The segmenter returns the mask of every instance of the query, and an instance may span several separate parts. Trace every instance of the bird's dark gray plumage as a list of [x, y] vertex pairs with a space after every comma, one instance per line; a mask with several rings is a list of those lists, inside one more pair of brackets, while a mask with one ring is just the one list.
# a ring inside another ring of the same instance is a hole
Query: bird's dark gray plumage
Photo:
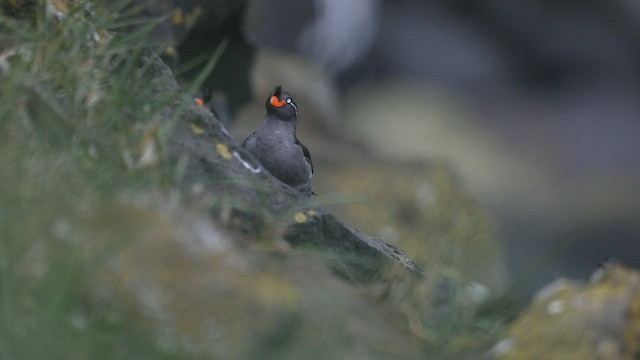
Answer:
[[281, 86], [276, 86], [266, 102], [267, 113], [259, 128], [245, 139], [242, 146], [256, 158], [261, 164], [266, 169], [275, 177], [299, 191], [309, 196], [313, 193], [311, 183], [313, 167], [309, 150], [296, 138], [296, 129], [298, 113], [297, 105], [289, 93], [283, 91]]

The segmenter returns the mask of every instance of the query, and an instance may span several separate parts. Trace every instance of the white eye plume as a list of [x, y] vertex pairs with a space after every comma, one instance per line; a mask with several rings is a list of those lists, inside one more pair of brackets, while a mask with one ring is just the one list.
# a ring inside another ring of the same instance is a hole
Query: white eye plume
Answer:
[[289, 97], [286, 101], [288, 105], [289, 103], [294, 108], [296, 116], [298, 115], [298, 111], [297, 107], [294, 102], [293, 104], [291, 97], [290, 99]]

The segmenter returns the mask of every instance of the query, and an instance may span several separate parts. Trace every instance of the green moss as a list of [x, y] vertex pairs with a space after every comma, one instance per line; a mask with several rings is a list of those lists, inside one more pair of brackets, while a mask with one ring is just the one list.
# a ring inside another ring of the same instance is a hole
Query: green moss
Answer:
[[536, 358], [555, 359], [597, 359], [610, 358], [633, 359], [637, 356], [638, 322], [637, 304], [640, 297], [640, 276], [637, 272], [618, 266], [602, 269], [598, 279], [584, 285], [566, 280], [559, 280], [545, 290], [509, 328], [509, 335], [514, 341], [515, 346], [498, 359], [532, 359]]

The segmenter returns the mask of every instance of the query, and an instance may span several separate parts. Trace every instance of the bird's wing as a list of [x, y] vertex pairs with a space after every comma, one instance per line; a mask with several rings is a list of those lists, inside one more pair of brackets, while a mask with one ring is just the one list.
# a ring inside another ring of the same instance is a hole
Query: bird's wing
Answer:
[[309, 164], [311, 167], [311, 171], [313, 174], [313, 166], [311, 156], [309, 151], [303, 143], [301, 143], [296, 137], [295, 143], [302, 148], [303, 154], [306, 160]]
[[255, 131], [246, 138], [245, 139], [242, 144], [242, 147], [246, 149], [247, 147], [251, 145], [251, 142], [255, 141]]

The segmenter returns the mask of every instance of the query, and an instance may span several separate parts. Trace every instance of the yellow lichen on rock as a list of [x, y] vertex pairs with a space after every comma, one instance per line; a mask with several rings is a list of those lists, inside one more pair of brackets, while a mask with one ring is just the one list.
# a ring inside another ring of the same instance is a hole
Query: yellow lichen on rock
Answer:
[[169, 56], [171, 57], [175, 57], [177, 55], [177, 51], [175, 47], [176, 46], [171, 45], [167, 45], [164, 50], [164, 53]]
[[181, 9], [178, 9], [174, 11], [172, 18], [172, 23], [175, 25], [179, 25], [183, 23], [184, 19], [183, 13]]
[[204, 128], [198, 126], [194, 124], [191, 124], [190, 126], [193, 133], [197, 135], [200, 135], [204, 133]]
[[303, 212], [296, 212], [294, 215], [294, 220], [298, 223], [303, 223], [307, 222], [308, 218]]
[[187, 28], [191, 28], [195, 25], [197, 21], [204, 12], [201, 6], [195, 6], [193, 10], [186, 15], [185, 25]]
[[222, 143], [218, 143], [217, 145], [216, 143], [216, 149], [219, 154], [225, 159], [230, 159], [233, 157], [229, 150], [228, 146], [226, 144]]

